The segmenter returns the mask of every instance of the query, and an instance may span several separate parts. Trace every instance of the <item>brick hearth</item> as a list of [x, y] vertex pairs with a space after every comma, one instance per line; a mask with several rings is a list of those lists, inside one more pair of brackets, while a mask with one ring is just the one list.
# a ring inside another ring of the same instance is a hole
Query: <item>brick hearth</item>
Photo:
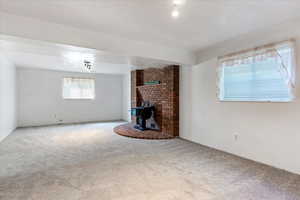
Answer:
[[173, 135], [169, 135], [159, 131], [155, 131], [151, 130], [142, 131], [135, 129], [133, 124], [123, 124], [125, 125], [121, 125], [114, 128], [114, 132], [118, 134], [123, 136], [135, 138], [142, 139], [171, 139], [175, 137]]

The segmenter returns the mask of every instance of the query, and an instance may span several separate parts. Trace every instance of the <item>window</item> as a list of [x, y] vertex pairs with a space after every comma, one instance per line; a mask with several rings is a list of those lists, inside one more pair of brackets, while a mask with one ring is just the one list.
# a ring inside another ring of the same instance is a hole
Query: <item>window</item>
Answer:
[[234, 54], [220, 58], [219, 77], [219, 99], [222, 101], [239, 101], [288, 102], [293, 100], [294, 76], [295, 63], [293, 41], [289, 41], [273, 45], [269, 45], [240, 53]]
[[66, 99], [94, 99], [95, 97], [95, 79], [85, 78], [64, 78], [63, 81], [63, 98]]

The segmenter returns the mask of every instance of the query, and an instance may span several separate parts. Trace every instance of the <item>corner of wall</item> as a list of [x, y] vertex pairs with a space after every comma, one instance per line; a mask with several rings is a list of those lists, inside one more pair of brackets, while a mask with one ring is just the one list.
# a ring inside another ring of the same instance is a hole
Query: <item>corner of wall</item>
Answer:
[[16, 106], [17, 108], [16, 95], [17, 97], [16, 88], [16, 66], [5, 57], [3, 55], [1, 56], [0, 57], [0, 142], [15, 130], [17, 126], [17, 111]]

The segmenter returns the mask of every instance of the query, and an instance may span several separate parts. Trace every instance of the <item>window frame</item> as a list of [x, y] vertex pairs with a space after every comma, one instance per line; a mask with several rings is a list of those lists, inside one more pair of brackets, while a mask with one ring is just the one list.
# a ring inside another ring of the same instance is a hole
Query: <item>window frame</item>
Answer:
[[[291, 96], [289, 100], [279, 100], [273, 99], [267, 100], [261, 99], [263, 100], [256, 99], [258, 100], [249, 100], [251, 99], [242, 100], [226, 99], [223, 93], [225, 89], [224, 79], [224, 75], [225, 65], [224, 67], [221, 61], [227, 56], [222, 56], [218, 58], [217, 77], [217, 98], [219, 102], [224, 102], [253, 103], [289, 103], [295, 101], [295, 80], [296, 62], [296, 52], [295, 41], [294, 39], [290, 39], [282, 42], [275, 43], [270, 45], [274, 45], [274, 47], [279, 47], [279, 49], [286, 44], [290, 44], [288, 46], [291, 50], [291, 69], [290, 69], [293, 73], [293, 77], [291, 78], [294, 85], [291, 89], [288, 85], [287, 89], [291, 90], [289, 91]], [[252, 50], [247, 49], [249, 50], [244, 50], [240, 52], [241, 55], [244, 54]], [[228, 54], [228, 58], [229, 57], [233, 55], [235, 56], [239, 54], [240, 53], [231, 53], [233, 54]], [[261, 49], [265, 47], [263, 46], [259, 47], [253, 48], [254, 52], [256, 49]]]
[[[64, 100], [81, 101], [92, 101], [96, 99], [96, 78], [90, 77], [82, 77], [70, 76], [66, 76], [62, 78], [62, 90], [61, 92], [63, 101]], [[93, 80], [94, 84], [94, 92], [93, 92], [94, 94], [92, 98], [78, 98], [64, 97], [64, 80], [69, 78], [72, 79], [84, 79]]]

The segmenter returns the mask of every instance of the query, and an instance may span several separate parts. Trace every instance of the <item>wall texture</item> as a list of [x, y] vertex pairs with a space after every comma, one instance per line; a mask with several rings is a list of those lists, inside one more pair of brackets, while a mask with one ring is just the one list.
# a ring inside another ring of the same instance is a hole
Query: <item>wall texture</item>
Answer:
[[0, 54], [0, 142], [13, 131], [16, 127], [16, 73], [16, 69], [14, 65], [7, 60], [2, 56]]
[[[181, 81], [180, 85], [181, 93], [181, 106], [180, 137], [227, 152], [283, 169], [300, 174], [300, 161], [297, 157], [300, 151], [300, 136], [299, 132], [300, 106], [299, 90], [300, 86], [300, 82], [297, 80], [296, 93], [296, 101], [289, 103], [265, 103], [243, 102], [218, 102], [217, 95], [216, 76], [217, 58], [215, 57], [192, 67], [183, 67], [181, 70]], [[240, 50], [240, 46], [235, 42], [236, 46], [230, 46], [230, 42], [227, 49], [236, 50]], [[246, 43], [252, 44], [252, 40], [246, 38], [243, 44], [244, 48]], [[297, 58], [299, 67], [300, 52], [298, 51]], [[300, 70], [297, 69], [297, 79], [300, 78]], [[298, 42], [300, 39], [300, 34], [295, 36]], [[267, 43], [272, 34], [267, 34], [268, 38]], [[282, 40], [283, 37], [272, 41]], [[296, 49], [299, 50], [299, 42]], [[265, 36], [258, 36], [262, 38]]]
[[[22, 127], [27, 126], [47, 125], [54, 124], [99, 121], [120, 120], [123, 116], [123, 79], [122, 75], [92, 74], [74, 73], [32, 69], [19, 68], [17, 71], [18, 79], [18, 109], [19, 113], [18, 120], [18, 126]], [[96, 100], [64, 100], [62, 97], [62, 81], [64, 77], [91, 77], [96, 78]]]

